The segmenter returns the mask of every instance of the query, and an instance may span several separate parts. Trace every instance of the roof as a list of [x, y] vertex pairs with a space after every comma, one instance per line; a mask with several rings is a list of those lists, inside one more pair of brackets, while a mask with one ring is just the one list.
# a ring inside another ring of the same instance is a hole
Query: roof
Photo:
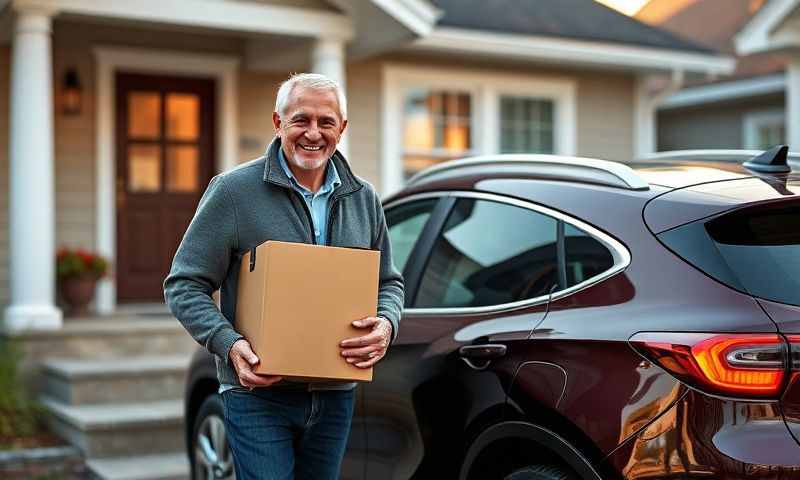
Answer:
[[[651, 0], [634, 16], [640, 20], [671, 32], [680, 37], [692, 40], [709, 48], [732, 55], [736, 54], [734, 39], [738, 31], [742, 29], [763, 5], [766, 0]], [[761, 54], [738, 57], [736, 68], [732, 76], [717, 81], [724, 82], [784, 71], [786, 59], [782, 56]]]
[[712, 49], [681, 38], [669, 32], [645, 24], [592, 0], [430, 0], [433, 4], [444, 12], [437, 25], [441, 26], [495, 32], [572, 38], [703, 53], [715, 53]]

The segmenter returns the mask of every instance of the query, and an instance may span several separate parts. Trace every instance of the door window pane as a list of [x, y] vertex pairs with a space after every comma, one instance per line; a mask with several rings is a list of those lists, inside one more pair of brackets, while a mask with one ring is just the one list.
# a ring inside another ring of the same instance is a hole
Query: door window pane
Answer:
[[472, 147], [471, 121], [472, 101], [470, 93], [446, 91], [436, 91], [424, 89], [413, 89], [408, 92], [405, 99], [404, 120], [404, 168], [406, 176], [439, 162], [467, 155]]
[[613, 267], [614, 263], [613, 256], [609, 249], [602, 243], [585, 232], [569, 224], [565, 224], [565, 242], [567, 286], [572, 286], [580, 283], [606, 271]]
[[167, 191], [172, 192], [196, 192], [198, 187], [199, 152], [197, 146], [169, 146], [166, 150], [166, 183]]
[[557, 258], [557, 221], [550, 217], [524, 208], [491, 201], [461, 199], [456, 204], [435, 244], [434, 249], [423, 276], [414, 306], [422, 308], [451, 307], [474, 307], [503, 304], [546, 295], [558, 279]]
[[160, 190], [160, 150], [158, 145], [131, 145], [128, 149], [128, 192], [156, 192]]
[[193, 94], [171, 93], [166, 96], [166, 122], [167, 138], [175, 140], [197, 140], [199, 129], [199, 97]]
[[386, 217], [392, 249], [394, 264], [400, 271], [404, 269], [411, 252], [415, 245], [438, 200], [434, 199], [429, 199], [403, 204], [393, 208], [386, 212]]
[[130, 92], [128, 95], [128, 136], [136, 138], [159, 138], [161, 126], [160, 119], [160, 112], [161, 100], [158, 92]]
[[532, 98], [504, 96], [500, 100], [500, 145], [501, 153], [541, 153], [550, 154], [554, 152], [554, 107], [552, 101]]

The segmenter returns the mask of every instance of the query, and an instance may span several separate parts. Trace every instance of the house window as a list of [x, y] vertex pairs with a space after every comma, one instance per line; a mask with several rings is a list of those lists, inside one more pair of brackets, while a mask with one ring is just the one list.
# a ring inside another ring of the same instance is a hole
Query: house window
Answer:
[[776, 145], [785, 143], [786, 139], [785, 114], [783, 110], [771, 110], [769, 111], [751, 112], [745, 115], [744, 120], [744, 148], [749, 149], [762, 150], [770, 148]]
[[404, 176], [407, 178], [418, 171], [442, 161], [468, 155], [472, 147], [472, 99], [469, 93], [455, 91], [420, 89], [412, 89], [407, 92], [404, 110], [403, 163]]
[[500, 96], [500, 153], [538, 153], [549, 154], [554, 153], [554, 105], [552, 100], [548, 100], [513, 96]]

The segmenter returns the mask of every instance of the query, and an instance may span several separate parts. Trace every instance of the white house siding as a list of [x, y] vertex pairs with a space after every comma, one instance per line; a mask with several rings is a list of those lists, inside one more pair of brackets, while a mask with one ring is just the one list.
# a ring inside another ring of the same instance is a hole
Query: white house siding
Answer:
[[276, 92], [279, 85], [288, 76], [277, 74], [271, 74], [242, 70], [239, 74], [239, 115], [240, 163], [262, 155], [267, 145], [274, 135], [274, 128], [272, 124], [272, 113], [274, 109]]
[[9, 267], [8, 251], [9, 239], [9, 218], [8, 214], [9, 188], [9, 146], [8, 142], [9, 128], [10, 73], [10, 46], [0, 46], [0, 305], [6, 305], [10, 297], [8, 277]]
[[380, 189], [381, 138], [381, 83], [382, 79], [380, 62], [374, 61], [353, 63], [347, 68], [349, 159], [356, 174], [373, 184], [376, 188]]
[[578, 77], [577, 124], [577, 153], [581, 156], [621, 161], [629, 161], [634, 157], [633, 98], [634, 81], [632, 75], [601, 73], [581, 73]]

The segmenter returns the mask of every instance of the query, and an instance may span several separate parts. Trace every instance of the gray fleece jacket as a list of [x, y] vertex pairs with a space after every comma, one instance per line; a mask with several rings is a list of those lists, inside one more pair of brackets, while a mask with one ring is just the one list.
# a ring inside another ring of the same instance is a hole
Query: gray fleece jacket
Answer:
[[[303, 199], [290, 187], [289, 179], [279, 164], [278, 155], [280, 140], [276, 138], [269, 146], [265, 155], [214, 177], [208, 185], [174, 258], [170, 272], [164, 282], [165, 299], [171, 311], [195, 340], [215, 355], [219, 383], [239, 385], [238, 378], [227, 356], [232, 344], [243, 336], [237, 332], [235, 322], [235, 305], [239, 269], [242, 256], [250, 249], [268, 240], [276, 240], [301, 243], [314, 243], [311, 218]], [[381, 202], [370, 184], [354, 175], [344, 157], [337, 151], [332, 157], [342, 182], [329, 199], [328, 239], [330, 245], [376, 249], [381, 250], [379, 282], [378, 315], [387, 318], [393, 325], [393, 337], [397, 334], [404, 295], [403, 278], [393, 264], [391, 248]], [[211, 296], [219, 288], [221, 295], [221, 304], [219, 310]], [[316, 288], [325, 289], [324, 278]]]

